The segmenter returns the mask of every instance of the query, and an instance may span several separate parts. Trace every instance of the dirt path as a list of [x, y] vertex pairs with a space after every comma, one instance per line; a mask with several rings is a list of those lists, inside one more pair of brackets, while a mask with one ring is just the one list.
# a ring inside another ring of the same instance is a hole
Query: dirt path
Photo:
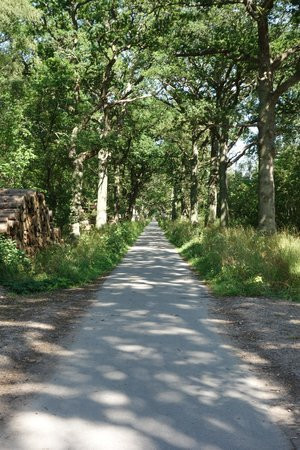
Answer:
[[[3, 297], [0, 302], [2, 351], [1, 356], [1, 403], [3, 422], [1, 448], [105, 448], [123, 449], [144, 448], [208, 448], [229, 449], [242, 448], [292, 448], [292, 441], [296, 447], [296, 439], [289, 440], [270, 422], [279, 421], [290, 438], [296, 438], [294, 428], [295, 424], [294, 383], [297, 372], [289, 380], [285, 389], [280, 382], [271, 387], [272, 360], [270, 352], [265, 357], [266, 364], [256, 363], [262, 357], [260, 340], [256, 338], [251, 340], [251, 350], [242, 327], [245, 322], [251, 324], [253, 337], [264, 331], [261, 322], [255, 331], [253, 315], [246, 314], [240, 319], [245, 307], [230, 300], [231, 309], [219, 300], [212, 299], [167, 242], [156, 227], [152, 225], [120, 266], [105, 282], [101, 289], [96, 285], [84, 290], [65, 291], [51, 296], [13, 300]], [[251, 366], [268, 366], [266, 377], [259, 381], [252, 371]], [[244, 361], [251, 362], [250, 369], [232, 354], [236, 346]], [[293, 326], [298, 314], [295, 307], [288, 332], [296, 337]], [[221, 334], [239, 335], [237, 345]], [[260, 306], [252, 299], [248, 299], [254, 309], [259, 311]], [[268, 316], [260, 312], [259, 316], [268, 324]], [[288, 360], [279, 370], [283, 376]], [[33, 401], [28, 395], [33, 392], [37, 394]], [[293, 353], [295, 339], [290, 340]], [[273, 321], [270, 326], [275, 329], [277, 324]], [[53, 427], [60, 432], [53, 434]]]

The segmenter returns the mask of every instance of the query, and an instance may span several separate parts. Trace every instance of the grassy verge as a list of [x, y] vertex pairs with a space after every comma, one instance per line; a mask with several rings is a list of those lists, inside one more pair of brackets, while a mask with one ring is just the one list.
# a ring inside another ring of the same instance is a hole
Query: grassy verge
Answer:
[[81, 285], [93, 280], [113, 269], [121, 260], [128, 248], [133, 243], [144, 228], [145, 223], [129, 222], [116, 225], [108, 225], [98, 230], [94, 230], [81, 236], [78, 242], [52, 246], [38, 253], [34, 259], [29, 259], [24, 253], [17, 249], [12, 241], [4, 238], [0, 238], [0, 283], [14, 292], [20, 294], [53, 290], [59, 288], [64, 288]]
[[187, 222], [165, 222], [161, 224], [168, 238], [174, 245], [178, 247], [183, 257], [188, 260], [201, 276], [209, 282], [214, 292], [219, 295], [230, 296], [265, 296], [278, 297], [300, 301], [300, 237], [284, 232], [271, 236], [262, 235], [251, 228], [236, 227], [224, 230], [216, 229], [204, 229], [198, 226], [194, 226]]

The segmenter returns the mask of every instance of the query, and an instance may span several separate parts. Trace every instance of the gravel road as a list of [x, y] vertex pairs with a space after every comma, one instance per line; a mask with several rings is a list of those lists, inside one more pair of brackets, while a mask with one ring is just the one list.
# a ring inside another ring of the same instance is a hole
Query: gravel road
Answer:
[[28, 399], [25, 405], [13, 414], [0, 436], [0, 448], [4, 450], [68, 449], [109, 450], [145, 450], [175, 449], [204, 450], [234, 449], [283, 450], [292, 448], [290, 441], [282, 432], [271, 413], [270, 404], [274, 395], [263, 380], [255, 375], [243, 360], [235, 356], [229, 340], [219, 333], [209, 313], [209, 294], [175, 250], [167, 241], [156, 223], [151, 223], [115, 271], [106, 279], [93, 303], [82, 320], [67, 351], [61, 356], [56, 369], [40, 386], [34, 397]]

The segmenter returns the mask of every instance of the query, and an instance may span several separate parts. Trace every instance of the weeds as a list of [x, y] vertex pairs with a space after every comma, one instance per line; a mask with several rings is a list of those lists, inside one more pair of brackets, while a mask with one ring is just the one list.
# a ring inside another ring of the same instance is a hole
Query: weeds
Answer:
[[196, 269], [205, 279], [209, 280], [214, 292], [220, 295], [235, 296], [233, 295], [266, 296], [281, 297], [300, 301], [300, 237], [286, 232], [278, 233], [272, 236], [266, 236], [258, 233], [252, 228], [239, 227], [222, 230], [215, 228], [205, 229], [182, 222], [166, 222], [162, 224], [167, 236], [173, 244], [180, 248], [181, 253]]
[[55, 245], [39, 252], [34, 259], [29, 260], [24, 253], [17, 249], [12, 241], [5, 239], [0, 240], [0, 282], [11, 290], [19, 294], [51, 290], [79, 285], [89, 282], [113, 269], [119, 262], [126, 252], [128, 248], [136, 239], [144, 227], [144, 223], [132, 222], [115, 225], [108, 225], [96, 230], [83, 234], [76, 243], [68, 243], [61, 245]]

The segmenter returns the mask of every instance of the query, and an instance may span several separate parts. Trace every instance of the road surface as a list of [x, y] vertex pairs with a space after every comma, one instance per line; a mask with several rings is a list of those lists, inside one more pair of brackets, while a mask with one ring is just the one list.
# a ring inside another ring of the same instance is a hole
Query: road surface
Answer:
[[27, 450], [45, 449], [62, 450], [149, 450], [176, 449], [203, 450], [238, 449], [261, 450], [283, 450], [291, 448], [289, 441], [269, 416], [269, 393], [263, 381], [258, 379], [233, 352], [228, 341], [218, 333], [215, 322], [208, 314], [209, 295], [174, 249], [167, 241], [156, 223], [151, 223], [132, 249], [99, 289], [98, 298], [82, 320], [82, 325], [76, 333], [68, 351], [60, 360], [55, 371], [21, 410], [15, 412], [0, 437], [0, 449]]

